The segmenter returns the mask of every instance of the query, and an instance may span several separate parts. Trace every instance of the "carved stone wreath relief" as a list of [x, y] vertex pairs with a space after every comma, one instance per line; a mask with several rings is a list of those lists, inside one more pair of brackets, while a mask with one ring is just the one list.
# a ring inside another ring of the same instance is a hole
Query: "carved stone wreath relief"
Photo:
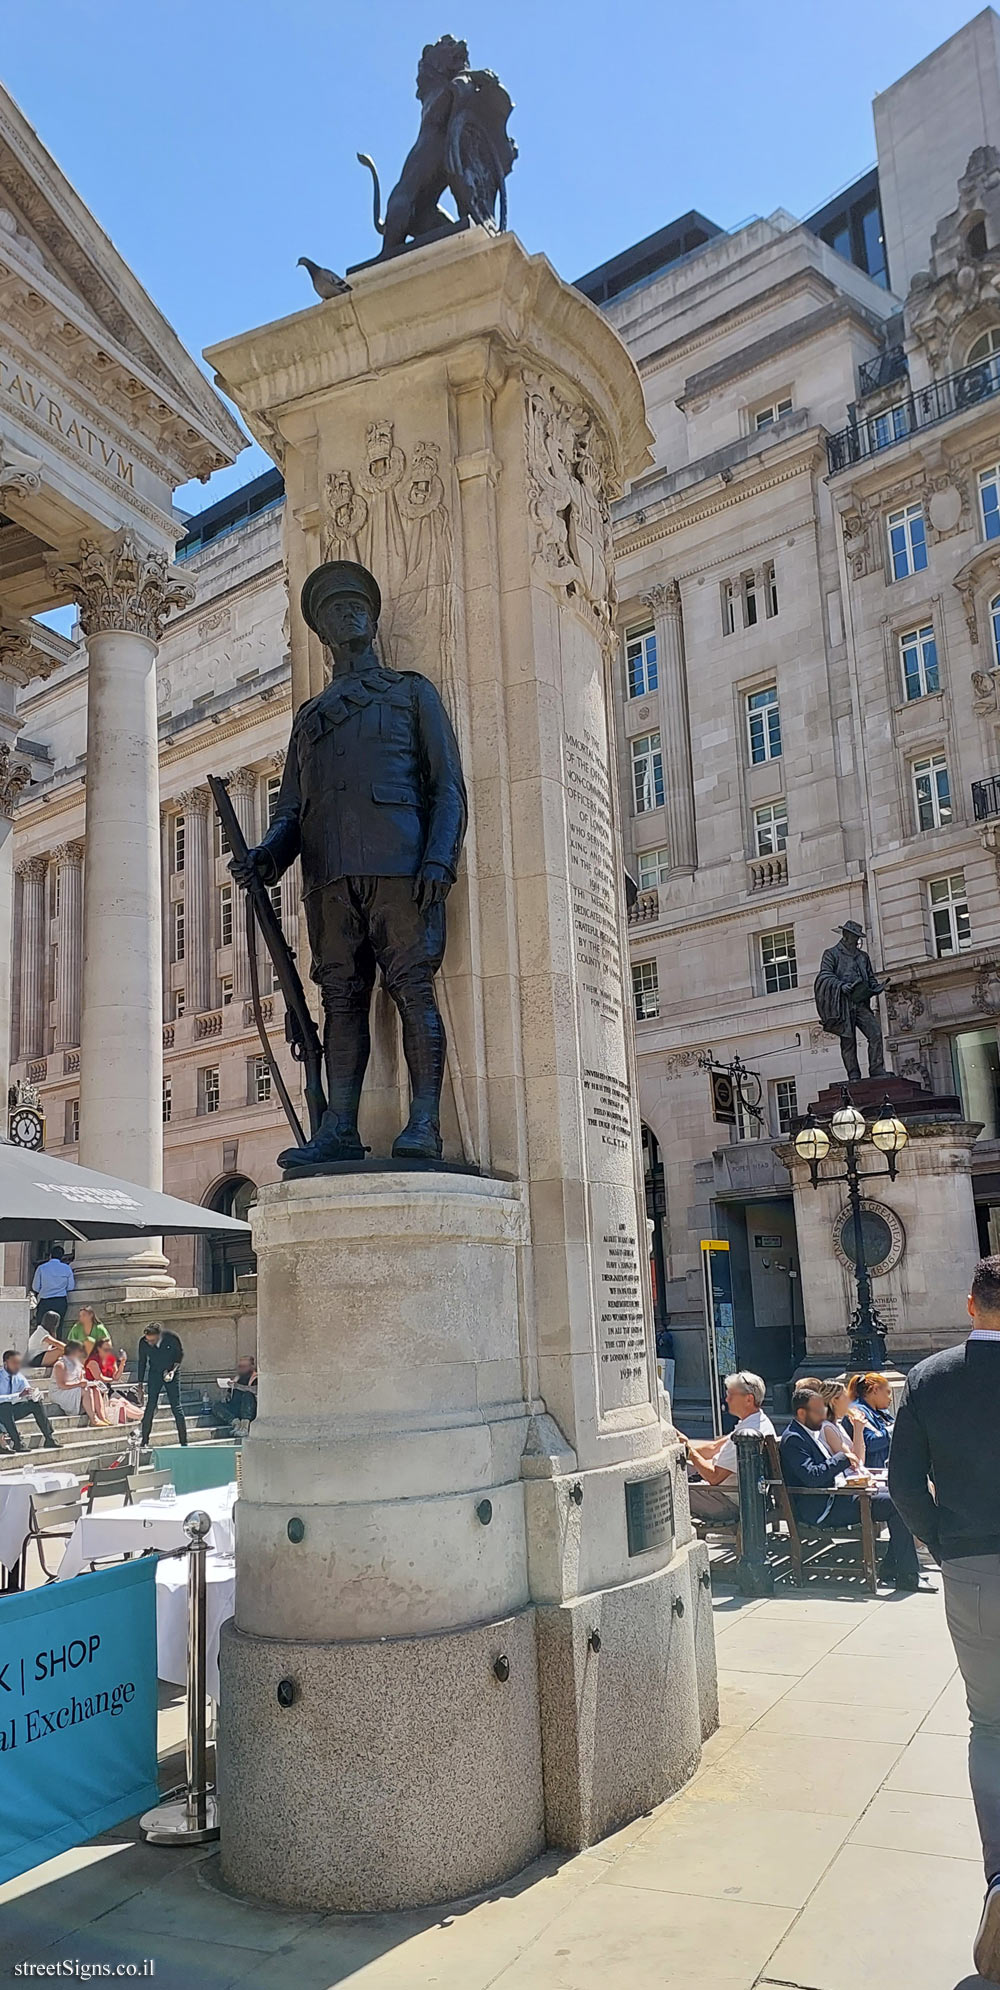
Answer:
[[607, 491], [610, 480], [607, 448], [590, 413], [581, 405], [573, 405], [550, 383], [538, 378], [528, 381], [526, 408], [526, 455], [529, 484], [529, 512], [535, 532], [534, 557], [550, 581], [576, 603], [594, 624], [603, 646], [614, 649], [613, 549]]

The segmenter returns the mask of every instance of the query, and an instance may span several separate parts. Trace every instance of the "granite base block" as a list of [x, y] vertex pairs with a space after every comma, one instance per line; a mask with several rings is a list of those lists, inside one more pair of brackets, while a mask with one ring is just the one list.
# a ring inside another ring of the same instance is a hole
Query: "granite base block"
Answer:
[[707, 1741], [719, 1726], [719, 1692], [712, 1595], [710, 1554], [706, 1544], [693, 1540], [688, 1551], [688, 1566], [694, 1622], [694, 1646], [702, 1740]]
[[[227, 1885], [252, 1897], [301, 1908], [348, 1912], [388, 1911], [460, 1898], [509, 1879], [544, 1849], [544, 1827], [534, 1613], [528, 1610], [501, 1621], [425, 1638], [346, 1643], [311, 1643], [253, 1637], [226, 1625], [222, 1636], [219, 1765], [222, 1875]], [[292, 1705], [278, 1703], [279, 1681], [293, 1684]], [[500, 1659], [507, 1659], [508, 1677], [496, 1676]]]
[[[692, 1544], [679, 1549], [668, 1565], [648, 1576], [559, 1605], [536, 1607], [547, 1844], [576, 1852], [647, 1812], [683, 1786], [699, 1765], [702, 1735], [696, 1651], [699, 1548]], [[698, 1641], [706, 1678], [706, 1712], [712, 1704], [704, 1633]]]

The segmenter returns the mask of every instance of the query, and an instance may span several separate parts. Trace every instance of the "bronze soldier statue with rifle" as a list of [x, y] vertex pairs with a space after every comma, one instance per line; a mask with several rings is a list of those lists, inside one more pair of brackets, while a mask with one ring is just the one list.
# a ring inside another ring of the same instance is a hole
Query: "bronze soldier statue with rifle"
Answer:
[[[409, 1163], [436, 1162], [441, 1156], [440, 1103], [445, 1057], [445, 1033], [433, 987], [446, 945], [445, 901], [455, 878], [468, 814], [458, 744], [438, 692], [425, 676], [386, 668], [373, 647], [382, 600], [376, 579], [356, 562], [332, 561], [317, 568], [304, 582], [301, 610], [332, 658], [331, 682], [295, 716], [274, 819], [256, 849], [234, 842], [230, 870], [255, 903], [289, 1009], [292, 1048], [306, 1063], [311, 1137], [278, 1156], [284, 1171], [363, 1161], [357, 1116], [370, 1049], [369, 1010], [378, 971], [399, 1012], [411, 1091], [410, 1117], [392, 1147], [393, 1158]], [[299, 855], [313, 978], [321, 988], [326, 1098], [319, 1085], [317, 1033], [266, 892]]]

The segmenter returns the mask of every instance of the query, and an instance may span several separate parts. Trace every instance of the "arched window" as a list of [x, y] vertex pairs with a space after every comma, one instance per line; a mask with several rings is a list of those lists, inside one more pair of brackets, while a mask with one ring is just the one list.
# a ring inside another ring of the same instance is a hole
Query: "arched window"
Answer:
[[1000, 593], [991, 600], [989, 609], [993, 655], [991, 667], [995, 669], [1000, 669]]
[[989, 246], [987, 238], [985, 223], [982, 218], [978, 218], [969, 225], [965, 233], [965, 243], [968, 254], [974, 259], [980, 259], [987, 255]]
[[[210, 1293], [234, 1292], [236, 1277], [256, 1272], [256, 1260], [248, 1238], [221, 1235], [206, 1240], [206, 1288]], [[207, 1199], [207, 1207], [245, 1222], [250, 1204], [257, 1192], [255, 1184], [248, 1178], [240, 1175], [231, 1175], [218, 1184]]]
[[973, 365], [988, 359], [1000, 352], [1000, 326], [992, 326], [977, 338], [968, 352], [966, 364]]

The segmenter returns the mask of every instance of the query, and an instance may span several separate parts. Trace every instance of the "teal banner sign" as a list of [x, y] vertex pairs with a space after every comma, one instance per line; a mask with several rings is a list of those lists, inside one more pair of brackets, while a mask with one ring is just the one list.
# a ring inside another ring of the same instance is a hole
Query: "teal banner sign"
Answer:
[[158, 1802], [156, 1737], [157, 1693], [155, 1586], [156, 1557], [135, 1560], [37, 1590], [0, 1596], [0, 1882], [6, 1881]]

